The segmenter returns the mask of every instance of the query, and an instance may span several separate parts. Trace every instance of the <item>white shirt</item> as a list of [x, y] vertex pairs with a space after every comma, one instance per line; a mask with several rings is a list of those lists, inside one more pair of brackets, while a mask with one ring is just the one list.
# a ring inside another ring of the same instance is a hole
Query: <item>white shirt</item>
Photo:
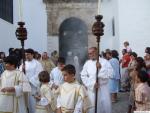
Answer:
[[51, 71], [50, 76], [50, 82], [54, 83], [55, 85], [59, 85], [63, 83], [64, 82], [63, 75], [61, 71], [58, 67], [56, 67]]
[[[40, 83], [39, 82], [38, 74], [42, 71], [43, 71], [43, 68], [40, 62], [34, 59], [31, 61], [25, 61], [25, 67], [26, 75], [30, 83], [32, 83], [32, 85], [35, 85], [33, 86], [38, 87]], [[22, 66], [21, 64], [20, 70], [22, 70]]]

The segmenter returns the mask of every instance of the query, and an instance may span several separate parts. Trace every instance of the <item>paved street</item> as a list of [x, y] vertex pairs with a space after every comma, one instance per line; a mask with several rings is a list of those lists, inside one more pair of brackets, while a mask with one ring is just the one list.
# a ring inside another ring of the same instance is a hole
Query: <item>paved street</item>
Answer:
[[126, 113], [127, 112], [128, 104], [128, 99], [129, 93], [119, 93], [118, 96], [118, 102], [116, 103], [112, 103], [112, 107], [113, 111], [112, 113]]

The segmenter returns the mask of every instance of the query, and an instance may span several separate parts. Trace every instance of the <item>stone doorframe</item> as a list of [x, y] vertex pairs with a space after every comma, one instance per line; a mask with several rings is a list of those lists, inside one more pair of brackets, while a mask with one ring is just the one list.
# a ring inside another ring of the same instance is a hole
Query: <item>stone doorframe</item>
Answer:
[[[88, 28], [88, 47], [95, 46], [96, 44], [96, 38], [93, 36], [92, 31], [92, 26], [95, 21], [95, 16], [97, 12], [97, 0], [95, 0], [92, 2], [94, 0], [77, 0], [78, 2], [75, 2], [76, 0], [71, 0], [71, 2], [67, 2], [67, 0], [59, 0], [60, 1], [58, 4], [58, 0], [55, 2], [54, 2], [55, 0], [44, 0], [42, 1], [46, 4], [47, 18], [47, 23], [48, 29], [47, 27], [48, 36], [58, 36], [59, 34], [59, 28], [62, 22], [66, 19], [72, 17], [76, 17], [84, 21]], [[81, 2], [78, 1], [83, 1]]]

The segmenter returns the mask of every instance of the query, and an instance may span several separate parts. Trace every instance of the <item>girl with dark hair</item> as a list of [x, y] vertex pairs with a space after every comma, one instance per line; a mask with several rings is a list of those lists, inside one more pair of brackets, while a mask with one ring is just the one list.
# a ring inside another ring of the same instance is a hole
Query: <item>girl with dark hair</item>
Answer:
[[142, 57], [138, 57], [136, 58], [137, 64], [137, 68], [136, 66], [137, 70], [142, 70], [146, 71], [146, 65], [144, 59]]
[[147, 71], [149, 75], [149, 79], [150, 77], [150, 47], [148, 47], [145, 49], [145, 53], [146, 53], [144, 57], [145, 62]]
[[150, 111], [150, 87], [148, 75], [146, 71], [145, 71], [142, 70], [138, 71], [138, 73], [136, 77], [136, 80], [138, 84], [137, 88], [135, 90], [135, 97], [136, 111]]

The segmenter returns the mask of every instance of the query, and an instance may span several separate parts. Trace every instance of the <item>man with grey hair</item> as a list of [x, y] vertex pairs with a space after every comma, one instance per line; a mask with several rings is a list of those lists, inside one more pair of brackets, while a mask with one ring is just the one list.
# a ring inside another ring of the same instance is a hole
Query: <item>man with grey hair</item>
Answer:
[[[102, 58], [99, 58], [99, 62], [97, 62], [98, 52], [97, 48], [96, 47], [92, 47], [88, 49], [89, 60], [87, 60], [83, 67], [83, 70], [81, 72], [81, 79], [87, 90], [88, 94], [89, 97], [92, 104], [89, 108], [88, 113], [94, 113], [95, 109], [95, 90], [98, 89], [98, 93], [97, 106], [97, 113], [111, 113], [111, 102], [109, 88], [108, 83], [109, 79], [112, 75], [113, 73], [113, 69], [108, 61]], [[96, 83], [96, 72], [97, 68], [99, 68], [98, 77], [98, 79], [99, 83]]]

